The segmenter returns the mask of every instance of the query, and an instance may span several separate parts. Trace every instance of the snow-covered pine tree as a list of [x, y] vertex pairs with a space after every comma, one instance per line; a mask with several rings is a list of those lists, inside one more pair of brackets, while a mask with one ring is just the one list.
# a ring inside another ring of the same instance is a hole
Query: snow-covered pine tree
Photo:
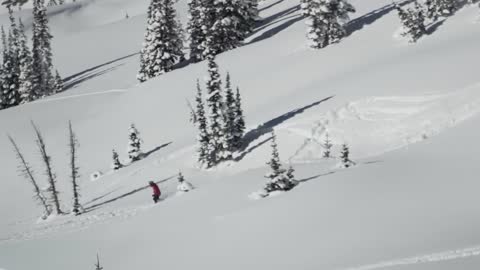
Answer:
[[290, 165], [286, 173], [286, 175], [290, 182], [291, 182], [295, 184], [299, 183], [298, 182], [295, 178], [294, 173], [295, 172], [294, 168]]
[[458, 1], [456, 0], [426, 0], [424, 4], [425, 8], [426, 17], [431, 20], [434, 21], [438, 20], [439, 17], [447, 17], [453, 15], [453, 14], [458, 8]]
[[141, 151], [141, 147], [142, 141], [139, 136], [139, 133], [134, 124], [131, 124], [130, 128], [129, 129], [129, 140], [127, 148], [128, 157], [130, 161], [130, 162], [134, 162], [140, 160], [142, 152]]
[[355, 8], [345, 0], [302, 0], [302, 7], [303, 13], [307, 18], [308, 33], [307, 36], [310, 41], [310, 46], [316, 49], [323, 48], [331, 44], [339, 42], [346, 34], [346, 30], [342, 24], [349, 19], [349, 13], [355, 12]]
[[204, 102], [202, 96], [202, 90], [199, 82], [197, 79], [196, 112], [195, 110], [196, 117], [196, 122], [199, 132], [197, 137], [198, 143], [198, 161], [200, 164], [208, 166], [209, 157], [208, 153], [210, 138], [208, 132], [208, 125], [205, 111], [205, 107]]
[[[0, 110], [3, 109], [8, 108], [8, 105], [6, 95], [6, 91], [4, 91], [4, 83], [5, 77], [3, 69], [3, 62], [4, 61], [0, 62]], [[8, 50], [6, 41], [6, 37], [3, 25], [1, 27], [1, 31], [2, 51], [2, 59], [4, 60], [8, 54]]]
[[112, 151], [112, 158], [113, 160], [112, 165], [112, 169], [114, 170], [118, 170], [123, 167], [123, 166], [120, 161], [119, 159], [119, 155], [118, 154], [115, 150], [114, 148]]
[[236, 113], [236, 107], [235, 96], [232, 87], [231, 82], [231, 78], [228, 72], [226, 76], [225, 91], [224, 116], [225, 127], [224, 130], [225, 139], [227, 143], [227, 148], [230, 152], [234, 152], [236, 149], [235, 133]]
[[19, 49], [18, 40], [18, 30], [15, 21], [13, 17], [13, 12], [11, 8], [8, 8], [11, 24], [7, 40], [6, 36], [4, 31], [2, 27], [2, 44], [4, 45], [3, 52], [3, 64], [2, 68], [1, 81], [2, 85], [0, 87], [2, 90], [2, 105], [0, 105], [2, 108], [6, 108], [20, 104], [20, 96], [18, 91], [19, 87], [19, 77], [20, 73], [19, 68], [18, 53]]
[[147, 28], [141, 54], [142, 59], [140, 69], [137, 77], [140, 83], [172, 70], [174, 64], [184, 59], [183, 48], [183, 40], [182, 29], [180, 24], [176, 17], [176, 12], [174, 6], [174, 0], [153, 0], [149, 9], [150, 17], [147, 23]]
[[24, 25], [19, 18], [19, 44], [20, 46], [18, 54], [20, 69], [19, 83], [20, 83], [18, 91], [20, 95], [20, 103], [26, 103], [38, 99], [34, 90], [33, 92], [32, 74], [33, 76], [32, 65], [32, 57], [29, 49], [27, 45], [27, 38], [25, 33], [25, 29]]
[[56, 70], [54, 80], [53, 89], [53, 93], [59, 93], [63, 91], [64, 87], [63, 80], [58, 71], [59, 70]]
[[405, 10], [398, 5], [395, 6], [398, 12], [399, 17], [401, 21], [403, 29], [401, 35], [409, 38], [409, 42], [414, 43], [421, 37], [426, 34], [425, 21], [425, 17], [423, 11], [421, 7], [417, 1], [415, 1], [415, 5], [413, 8], [409, 8]]
[[52, 63], [51, 40], [53, 36], [50, 33], [44, 0], [33, 0], [33, 26], [32, 33], [33, 31], [32, 42], [32, 68], [33, 74], [32, 78], [33, 88], [37, 96], [41, 97], [46, 96], [51, 94], [53, 90], [53, 78], [52, 71], [53, 67]]
[[[19, 52], [20, 48], [20, 37], [19, 28], [17, 25], [15, 18], [13, 14], [13, 9], [9, 6], [8, 9], [10, 24], [9, 38], [8, 42], [9, 44], [9, 52], [12, 63], [13, 64], [12, 71], [14, 73], [15, 83], [15, 91], [18, 95], [20, 68]], [[15, 105], [19, 105], [19, 100], [15, 101]]]
[[240, 93], [240, 89], [237, 87], [236, 91], [235, 104], [235, 117], [234, 138], [234, 144], [237, 149], [241, 148], [243, 144], [243, 139], [246, 128], [245, 120], [244, 118], [242, 106], [242, 101]]
[[331, 149], [333, 146], [333, 145], [329, 137], [329, 135], [327, 131], [325, 139], [323, 143], [323, 148], [325, 149], [323, 154], [323, 158], [330, 158], [331, 156]]
[[198, 48], [197, 52], [201, 52], [201, 55], [197, 55], [197, 59], [206, 60], [208, 55], [215, 55], [215, 52], [213, 51], [214, 43], [212, 29], [216, 19], [216, 15], [215, 4], [216, 0], [200, 0], [199, 17], [197, 21], [201, 27], [202, 33], [199, 33], [196, 37], [195, 43], [198, 44]]
[[12, 137], [8, 136], [9, 139], [14, 148], [15, 153], [20, 163], [19, 167], [19, 171], [32, 185], [34, 189], [34, 197], [44, 210], [44, 216], [45, 218], [50, 215], [52, 211], [37, 182], [34, 176], [34, 173], [32, 169], [21, 152], [18, 146]]
[[188, 4], [188, 9], [189, 15], [187, 27], [187, 31], [189, 44], [188, 45], [190, 52], [190, 59], [196, 62], [203, 60], [202, 50], [201, 45], [205, 40], [204, 23], [204, 19], [202, 11], [202, 0], [191, 0]]
[[255, 24], [255, 20], [258, 15], [258, 5], [257, 0], [245, 0], [241, 1], [237, 0], [223, 0], [214, 2], [214, 10], [215, 10], [213, 22], [211, 30], [213, 41], [210, 48], [213, 54], [218, 54], [235, 48], [239, 46], [244, 38], [253, 30]]
[[179, 183], [183, 183], [185, 180], [185, 179], [181, 171], [180, 171], [178, 175], [177, 179]]
[[80, 203], [80, 197], [78, 180], [79, 178], [79, 168], [77, 165], [77, 150], [79, 145], [78, 140], [73, 130], [71, 122], [69, 120], [69, 138], [70, 160], [70, 164], [72, 187], [73, 195], [73, 199], [72, 212], [76, 215], [80, 215], [83, 210], [83, 208]]
[[272, 130], [272, 145], [271, 143], [272, 151], [272, 155], [270, 161], [266, 163], [270, 166], [271, 171], [264, 176], [270, 179], [266, 184], [264, 188], [266, 192], [281, 191], [287, 191], [292, 189], [298, 183], [294, 178], [293, 172], [295, 171], [291, 168], [287, 171], [282, 167], [279, 155], [277, 142], [276, 141], [276, 135]]
[[206, 84], [207, 94], [207, 106], [209, 110], [209, 136], [208, 159], [207, 166], [211, 167], [216, 165], [222, 161], [227, 160], [231, 158], [231, 152], [228, 151], [228, 147], [225, 136], [224, 129], [225, 128], [222, 109], [223, 108], [222, 85], [218, 66], [213, 55], [209, 54], [207, 58], [208, 62], [208, 76]]
[[182, 192], [188, 192], [194, 189], [194, 187], [190, 182], [186, 181], [182, 173], [183, 172], [179, 172], [178, 178], [177, 178], [179, 183], [177, 187], [177, 191]]
[[355, 164], [351, 161], [350, 157], [350, 152], [349, 148], [347, 144], [343, 144], [342, 147], [341, 154], [340, 159], [341, 157], [341, 163], [344, 168], [348, 168]]
[[60, 205], [59, 193], [56, 187], [56, 176], [53, 172], [51, 162], [51, 158], [48, 154], [46, 150], [46, 146], [43, 137], [33, 121], [31, 123], [34, 129], [37, 138], [36, 142], [40, 152], [43, 162], [45, 166], [45, 173], [48, 179], [49, 186], [48, 191], [52, 197], [50, 199], [54, 206], [57, 214], [63, 214]]
[[271, 170], [265, 177], [270, 179], [273, 180], [277, 178], [277, 177], [282, 174], [286, 172], [285, 171], [282, 167], [278, 150], [278, 146], [276, 140], [276, 136], [274, 132], [273, 130], [271, 135], [272, 139], [271, 147], [272, 149], [272, 154], [269, 162], [267, 162]]

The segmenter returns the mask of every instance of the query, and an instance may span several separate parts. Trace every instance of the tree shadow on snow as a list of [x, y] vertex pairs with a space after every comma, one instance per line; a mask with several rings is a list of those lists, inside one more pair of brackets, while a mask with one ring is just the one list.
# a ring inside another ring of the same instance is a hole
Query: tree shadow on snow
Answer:
[[247, 149], [240, 153], [240, 155], [234, 158], [234, 161], [238, 162], [244, 159], [245, 157], [256, 149], [265, 144], [273, 139], [273, 137], [270, 137], [253, 146], [248, 149]]
[[261, 20], [254, 31], [249, 35], [251, 36], [275, 24], [285, 21], [281, 24], [274, 27], [263, 33], [259, 36], [254, 38], [246, 44], [252, 44], [264, 40], [273, 36], [284, 30], [304, 18], [301, 14], [293, 14], [300, 11], [300, 5], [297, 5], [272, 15]]
[[169, 142], [167, 143], [166, 143], [155, 148], [143, 154], [142, 158], [146, 158], [156, 152], [168, 146], [174, 142]]
[[[354, 33], [362, 29], [366, 26], [371, 24], [375, 22], [386, 15], [395, 10], [395, 5], [392, 3], [379, 8], [361, 16], [350, 21], [344, 26], [347, 31], [347, 37]], [[398, 3], [398, 5], [403, 6], [413, 2], [413, 0], [408, 0]]]
[[335, 96], [331, 96], [318, 101], [317, 101], [305, 106], [291, 111], [268, 121], [260, 125], [256, 128], [251, 130], [246, 133], [243, 139], [243, 144], [241, 150], [244, 151], [247, 149], [250, 144], [262, 136], [273, 131], [273, 128], [294, 117], [297, 115], [302, 113], [309, 109], [319, 105], [320, 104], [329, 100]]
[[321, 177], [331, 175], [335, 173], [335, 172], [331, 171], [333, 172], [331, 172], [320, 174], [310, 177], [298, 180], [297, 181], [301, 183], [311, 181]]
[[271, 8], [285, 1], [286, 0], [279, 0], [267, 6], [263, 7], [260, 10], [259, 8], [259, 12], [261, 12]]
[[104, 67], [115, 63], [129, 58], [139, 54], [138, 52], [137, 52], [103, 63], [95, 66], [82, 71], [72, 75], [63, 78], [64, 88], [63, 92], [83, 82], [97, 77], [114, 70], [124, 64], [120, 64], [101, 70], [100, 69]]
[[123, 65], [124, 64], [120, 64], [106, 69], [90, 73], [86, 73], [85, 75], [81, 76], [67, 82], [64, 80], [64, 86], [61, 92], [64, 92], [75, 87], [80, 84], [84, 82], [103, 75], [117, 69], [119, 67]]
[[[146, 189], [150, 188], [148, 184], [145, 186], [143, 186], [126, 193], [120, 195], [111, 199], [102, 202], [86, 207], [85, 208], [85, 213], [91, 212], [96, 210], [101, 207], [119, 200], [128, 197]], [[156, 182], [158, 184], [160, 184], [168, 181], [175, 178], [177, 176], [175, 175]], [[113, 193], [111, 192], [106, 195]]]

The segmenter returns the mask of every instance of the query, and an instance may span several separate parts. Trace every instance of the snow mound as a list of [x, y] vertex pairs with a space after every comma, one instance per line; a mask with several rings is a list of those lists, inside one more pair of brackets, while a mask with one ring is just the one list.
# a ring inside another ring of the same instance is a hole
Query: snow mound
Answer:
[[358, 158], [370, 157], [401, 148], [426, 139], [454, 126], [480, 112], [480, 86], [479, 84], [464, 89], [447, 93], [421, 95], [415, 96], [400, 96], [370, 97], [349, 103], [335, 110], [330, 111], [319, 117], [314, 121], [300, 121], [303, 123], [314, 122], [313, 127], [309, 127], [304, 124], [290, 126], [289, 129], [296, 133], [310, 129], [311, 134], [291, 159], [298, 162], [313, 162], [322, 158], [324, 140], [327, 133], [333, 141], [334, 147], [334, 153], [338, 154], [340, 145], [346, 142], [350, 145], [353, 157]]

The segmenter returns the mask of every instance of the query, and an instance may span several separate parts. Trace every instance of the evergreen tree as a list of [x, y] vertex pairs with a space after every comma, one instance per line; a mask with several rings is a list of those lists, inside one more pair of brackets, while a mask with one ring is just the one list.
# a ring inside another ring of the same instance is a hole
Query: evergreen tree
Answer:
[[207, 106], [209, 109], [209, 125], [210, 123], [209, 131], [209, 135], [208, 162], [207, 166], [211, 167], [224, 160], [231, 158], [231, 154], [228, 150], [228, 146], [224, 135], [224, 124], [222, 111], [223, 105], [222, 91], [220, 74], [219, 73], [218, 66], [215, 61], [215, 57], [213, 55], [209, 55], [207, 59], [208, 61], [208, 71], [209, 75], [206, 84], [207, 91], [208, 95], [207, 100]]
[[297, 182], [295, 178], [294, 173], [295, 171], [291, 165], [290, 164], [288, 171], [287, 169], [286, 175], [290, 182], [294, 183]]
[[226, 96], [225, 94], [224, 114], [225, 130], [224, 128], [225, 139], [227, 143], [227, 147], [228, 151], [233, 152], [236, 150], [238, 144], [237, 144], [235, 135], [236, 131], [235, 132], [236, 116], [236, 102], [233, 90], [232, 90], [230, 74], [227, 72], [225, 90]]
[[62, 92], [64, 88], [63, 80], [60, 75], [58, 71], [59, 70], [56, 70], [55, 77], [54, 76], [53, 92], [56, 93]]
[[177, 190], [180, 192], [184, 192], [182, 193], [188, 192], [194, 189], [194, 187], [192, 184], [185, 180], [185, 179], [182, 173], [180, 171], [177, 179], [178, 179], [179, 184], [178, 182]]
[[409, 38], [409, 42], [414, 43], [421, 37], [426, 34], [425, 22], [425, 18], [422, 10], [418, 2], [415, 2], [415, 8], [410, 8], [406, 10], [402, 9], [398, 4], [396, 7], [398, 14], [403, 26], [403, 30], [401, 35]]
[[[5, 77], [3, 67], [4, 65], [2, 61], [0, 64], [0, 110], [3, 109], [8, 108], [8, 104], [6, 96], [7, 92], [4, 88], [4, 83]], [[4, 62], [8, 54], [8, 48], [6, 42], [6, 37], [3, 25], [1, 27], [1, 31], [2, 51], [2, 58]]]
[[56, 187], [56, 176], [53, 172], [51, 162], [51, 158], [48, 154], [46, 150], [46, 145], [45, 145], [43, 137], [33, 121], [31, 123], [35, 131], [37, 139], [36, 142], [40, 152], [43, 163], [44, 161], [46, 175], [48, 179], [49, 185], [48, 191], [51, 195], [51, 201], [54, 205], [57, 214], [64, 214], [60, 207], [59, 193]]
[[32, 50], [32, 66], [33, 74], [32, 78], [33, 88], [36, 94], [40, 97], [49, 95], [53, 92], [54, 88], [53, 89], [52, 63], [51, 40], [53, 36], [50, 33], [46, 11], [44, 0], [33, 0], [33, 28], [32, 30], [33, 34], [32, 41], [33, 45]]
[[205, 110], [204, 102], [202, 96], [202, 92], [198, 79], [197, 81], [197, 85], [196, 108], [196, 115], [197, 125], [199, 130], [198, 139], [199, 144], [198, 149], [198, 160], [200, 164], [208, 165], [209, 156], [208, 155], [208, 151], [210, 139], [208, 132], [208, 125]]
[[2, 26], [2, 43], [4, 47], [3, 50], [3, 60], [1, 78], [0, 77], [1, 84], [2, 96], [1, 107], [6, 108], [20, 104], [20, 96], [18, 91], [19, 87], [19, 77], [20, 73], [19, 68], [18, 53], [19, 49], [18, 40], [18, 30], [15, 21], [13, 17], [13, 12], [11, 8], [8, 8], [11, 25], [7, 39], [4, 31]]
[[257, 0], [245, 0], [241, 1], [237, 0], [223, 0], [214, 2], [214, 18], [211, 31], [213, 40], [211, 49], [214, 54], [216, 54], [233, 49], [241, 45], [242, 40], [252, 31], [255, 25], [255, 20], [258, 15], [258, 5]]
[[323, 157], [326, 158], [330, 158], [331, 156], [331, 149], [333, 146], [333, 145], [329, 137], [328, 131], [326, 134], [325, 142], [324, 140], [323, 146], [325, 150], [323, 154]]
[[425, 3], [426, 17], [434, 21], [438, 20], [439, 17], [447, 17], [453, 15], [453, 13], [457, 10], [458, 6], [458, 4], [457, 0], [426, 0]]
[[72, 182], [73, 198], [73, 203], [72, 212], [76, 215], [80, 215], [83, 209], [79, 201], [80, 197], [78, 181], [79, 175], [79, 169], [77, 165], [77, 150], [79, 145], [75, 134], [73, 131], [71, 122], [69, 122], [69, 138], [70, 160], [71, 178]]
[[178, 177], [177, 179], [179, 183], [181, 183], [185, 182], [185, 179], [182, 173], [183, 172], [179, 172]]
[[16, 143], [12, 137], [8, 135], [8, 137], [14, 148], [17, 158], [20, 162], [19, 169], [20, 173], [31, 183], [34, 189], [34, 197], [43, 208], [44, 210], [44, 216], [45, 218], [51, 214], [51, 209], [38, 184], [34, 176], [34, 172], [24, 157]]
[[270, 179], [273, 180], [275, 179], [286, 171], [282, 168], [279, 154], [278, 150], [278, 146], [276, 140], [276, 136], [274, 132], [272, 130], [272, 144], [271, 142], [272, 153], [270, 161], [266, 164], [270, 166], [271, 172], [266, 175], [265, 177]]
[[243, 113], [241, 97], [239, 88], [237, 87], [236, 91], [235, 104], [235, 117], [234, 138], [234, 144], [237, 149], [241, 148], [243, 143], [243, 139], [246, 127]]
[[20, 103], [24, 103], [32, 101], [38, 98], [33, 88], [33, 84], [32, 82], [33, 78], [32, 61], [32, 57], [29, 49], [27, 45], [27, 37], [26, 37], [24, 25], [20, 19], [19, 22], [19, 45], [20, 45], [18, 57], [19, 59], [20, 71], [19, 80], [20, 82], [18, 91], [20, 95]]
[[182, 32], [180, 24], [176, 18], [176, 12], [173, 5], [174, 0], [153, 0], [149, 9], [149, 13], [150, 17], [147, 23], [147, 28], [141, 54], [142, 59], [139, 73], [137, 77], [140, 82], [156, 77], [166, 72], [170, 71], [175, 63], [184, 59], [183, 48]]
[[203, 27], [204, 27], [202, 13], [202, 0], [191, 0], [188, 4], [189, 18], [187, 26], [187, 31], [189, 44], [188, 45], [190, 52], [190, 59], [196, 62], [203, 60], [201, 44], [205, 41], [205, 35]]
[[303, 13], [307, 18], [308, 32], [307, 36], [310, 41], [310, 46], [316, 49], [323, 48], [331, 44], [339, 42], [346, 34], [346, 31], [342, 23], [349, 19], [348, 13], [355, 12], [355, 8], [345, 0], [302, 0], [302, 7]]
[[141, 153], [142, 155], [141, 148], [142, 140], [140, 139], [138, 130], [135, 128], [134, 124], [132, 124], [129, 130], [129, 141], [127, 149], [128, 157], [131, 163], [139, 160], [141, 159]]
[[278, 148], [276, 141], [276, 136], [274, 132], [272, 132], [272, 145], [271, 143], [272, 151], [272, 155], [270, 161], [266, 163], [268, 164], [271, 170], [265, 177], [271, 179], [267, 183], [265, 187], [265, 192], [280, 191], [287, 191], [292, 189], [297, 183], [297, 182], [294, 178], [293, 172], [295, 172], [291, 166], [288, 171], [282, 167], [279, 155]]
[[216, 55], [214, 39], [213, 27], [216, 19], [215, 0], [201, 0], [200, 15], [198, 21], [199, 25], [201, 25], [202, 33], [197, 36], [197, 40], [195, 42], [198, 46], [201, 55], [197, 56], [197, 58], [202, 60], [206, 59], [210, 55]]
[[343, 144], [342, 146], [341, 157], [340, 155], [342, 165], [344, 168], [348, 168], [355, 164], [349, 159], [350, 152], [349, 148], [347, 144]]
[[119, 156], [117, 152], [113, 149], [112, 152], [112, 159], [113, 157], [112, 168], [114, 170], [118, 170], [124, 166], [120, 163]]

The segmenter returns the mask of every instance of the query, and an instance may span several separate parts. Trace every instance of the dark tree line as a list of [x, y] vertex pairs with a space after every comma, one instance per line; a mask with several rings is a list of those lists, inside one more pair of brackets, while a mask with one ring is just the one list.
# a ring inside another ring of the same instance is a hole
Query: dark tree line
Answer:
[[4, 109], [51, 95], [63, 90], [63, 82], [57, 70], [54, 75], [53, 71], [51, 43], [52, 36], [49, 30], [45, 4], [43, 0], [34, 0], [33, 5], [32, 47], [31, 51], [27, 44], [27, 39], [23, 23], [19, 18], [18, 22], [14, 17], [11, 5], [8, 6], [10, 26], [7, 34], [2, 26], [1, 32], [3, 61], [0, 66], [0, 109]]
[[223, 1], [205, 0], [192, 0], [189, 4], [189, 19], [186, 32], [188, 36], [188, 45], [184, 46], [184, 33], [175, 11], [174, 0], [151, 0], [147, 14], [147, 25], [140, 60], [140, 68], [137, 78], [141, 83], [172, 70], [174, 65], [185, 60], [184, 47], [189, 47], [190, 59], [195, 62], [207, 59], [208, 55], [216, 55], [220, 53], [240, 46], [243, 40], [253, 30], [258, 13], [258, 0], [227, 0]]
[[208, 57], [208, 76], [206, 82], [206, 99], [203, 98], [202, 89], [197, 79], [197, 94], [196, 98], [195, 123], [199, 130], [198, 137], [198, 159], [199, 163], [208, 168], [212, 167], [223, 161], [231, 160], [235, 151], [239, 150], [242, 145], [242, 141], [245, 130], [245, 122], [242, 108], [240, 92], [238, 87], [234, 93], [232, 86], [230, 74], [226, 74], [225, 87], [223, 84], [217, 63], [215, 61], [215, 57], [212, 55]]

